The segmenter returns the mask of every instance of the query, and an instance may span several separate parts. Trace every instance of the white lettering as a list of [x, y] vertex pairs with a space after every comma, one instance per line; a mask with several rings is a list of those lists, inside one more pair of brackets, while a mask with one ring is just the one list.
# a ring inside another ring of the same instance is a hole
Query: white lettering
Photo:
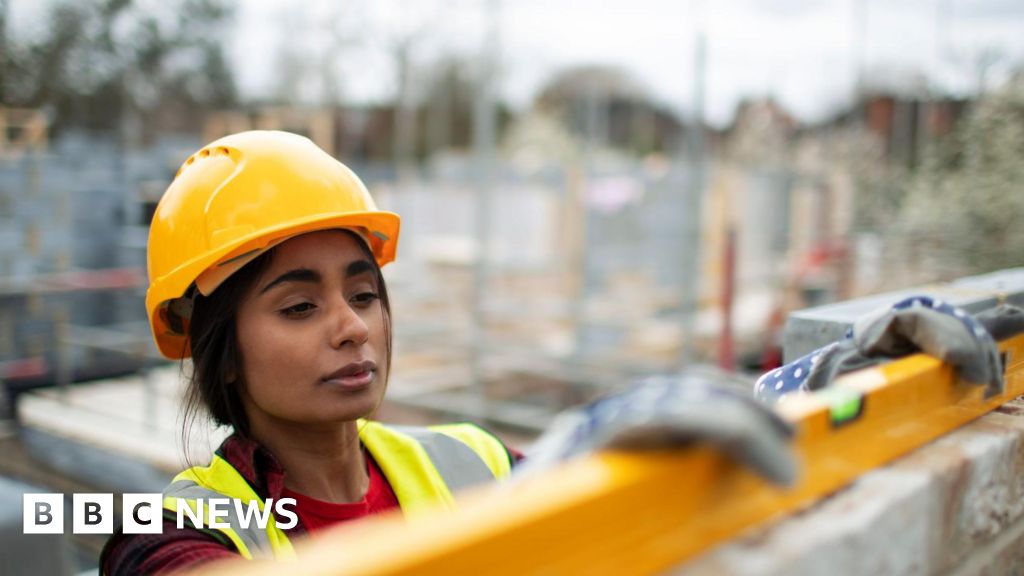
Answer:
[[195, 528], [202, 528], [204, 524], [203, 519], [204, 515], [203, 511], [204, 507], [203, 500], [198, 498], [195, 502], [197, 508], [193, 509], [191, 501], [184, 499], [178, 499], [176, 524], [178, 529], [185, 529], [184, 520], [184, 516], [187, 515]]
[[[177, 529], [199, 528], [232, 529], [236, 521], [239, 528], [256, 528], [264, 531], [273, 521], [278, 529], [287, 530], [297, 526], [299, 520], [295, 509], [297, 502], [294, 498], [268, 499], [264, 504], [259, 501], [223, 498], [199, 499], [174, 498]], [[165, 497], [159, 493], [128, 493], [122, 495], [122, 528], [125, 534], [158, 534], [163, 532], [162, 511]], [[23, 500], [23, 533], [63, 533], [63, 494], [25, 494]], [[113, 494], [74, 494], [73, 533], [113, 533]]]
[[268, 523], [270, 516], [272, 499], [260, 510], [258, 501], [254, 500], [244, 503], [238, 499], [234, 499], [234, 505], [237, 516], [242, 527], [251, 527], [252, 518], [255, 518], [257, 527], [261, 529], [265, 529]]
[[[286, 505], [293, 507], [297, 505], [297, 501], [292, 498], [283, 498], [273, 503], [275, 512], [278, 517], [284, 517], [289, 519], [289, 521], [285, 523], [278, 523], [277, 527], [283, 530], [287, 530], [295, 527], [298, 522], [297, 514], [293, 511], [285, 507]], [[268, 502], [268, 508], [270, 507]]]
[[209, 528], [231, 528], [230, 524], [219, 520], [223, 518], [226, 518], [229, 512], [230, 503], [230, 499], [210, 499], [208, 503]]

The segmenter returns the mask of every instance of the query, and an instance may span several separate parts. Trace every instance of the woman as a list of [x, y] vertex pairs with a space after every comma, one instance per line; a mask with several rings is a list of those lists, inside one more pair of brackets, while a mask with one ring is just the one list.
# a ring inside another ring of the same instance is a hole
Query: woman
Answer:
[[[105, 548], [100, 563], [105, 574], [160, 573], [236, 555], [248, 558], [291, 556], [293, 536], [343, 521], [397, 508], [408, 514], [451, 501], [453, 490], [509, 475], [514, 456], [493, 436], [470, 424], [425, 428], [388, 427], [366, 420], [381, 406], [391, 361], [391, 319], [388, 295], [380, 268], [394, 259], [399, 232], [399, 216], [378, 210], [362, 183], [351, 171], [303, 137], [282, 132], [256, 131], [227, 136], [203, 148], [185, 162], [157, 207], [151, 226], [148, 251], [149, 285], [146, 304], [155, 341], [162, 354], [171, 359], [193, 358], [188, 409], [193, 414], [201, 403], [217, 423], [234, 428], [207, 466], [195, 466], [179, 474], [165, 490], [163, 534], [113, 536]], [[209, 507], [204, 509], [203, 527], [176, 528], [179, 506], [198, 511], [198, 501], [227, 497], [274, 510], [265, 529], [245, 522], [230, 508], [222, 528], [209, 528]], [[269, 502], [292, 497], [297, 522]]]

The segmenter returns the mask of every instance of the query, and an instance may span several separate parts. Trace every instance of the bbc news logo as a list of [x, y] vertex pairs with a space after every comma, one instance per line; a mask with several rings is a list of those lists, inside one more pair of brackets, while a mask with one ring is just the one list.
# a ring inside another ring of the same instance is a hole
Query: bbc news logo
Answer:
[[[233, 528], [228, 519], [233, 516], [243, 529], [254, 526], [265, 530], [272, 516], [277, 515], [276, 527], [287, 530], [297, 526], [298, 519], [294, 509], [297, 500], [291, 498], [269, 499], [261, 510], [259, 502], [225, 498], [212, 498], [192, 500], [178, 499], [176, 510], [176, 526], [180, 529], [185, 527], [186, 518], [190, 523], [189, 527], [208, 528]], [[62, 534], [65, 529], [64, 514], [65, 496], [59, 493], [25, 493], [23, 497], [23, 533], [28, 534]], [[72, 497], [72, 531], [76, 534], [112, 534], [114, 530], [114, 505], [113, 494], [94, 493], [76, 494]], [[122, 531], [127, 534], [159, 534], [163, 532], [163, 495], [158, 493], [127, 493], [122, 495]]]

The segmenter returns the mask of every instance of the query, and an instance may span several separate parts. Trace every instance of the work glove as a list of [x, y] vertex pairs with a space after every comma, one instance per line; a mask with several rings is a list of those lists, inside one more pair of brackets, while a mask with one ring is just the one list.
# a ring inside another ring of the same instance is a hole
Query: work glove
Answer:
[[514, 469], [514, 476], [522, 477], [580, 455], [607, 448], [631, 450], [651, 450], [677, 447], [704, 442], [711, 444], [774, 483], [789, 485], [795, 480], [796, 465], [787, 445], [793, 429], [772, 410], [727, 384], [734, 377], [716, 369], [701, 367], [689, 369], [678, 375], [647, 378], [626, 391], [599, 399], [584, 406], [561, 413], [526, 454], [526, 459]]
[[1002, 305], [984, 312], [975, 317], [940, 300], [924, 296], [915, 296], [900, 301], [892, 306], [866, 315], [855, 322], [844, 339], [814, 351], [789, 364], [765, 374], [755, 383], [755, 397], [769, 403], [781, 401], [787, 394], [824, 388], [842, 374], [891, 359], [921, 351], [953, 365], [963, 380], [986, 388], [986, 398], [1004, 391], [1003, 371], [995, 341], [1004, 339], [1024, 331], [1024, 311], [1014, 306]]

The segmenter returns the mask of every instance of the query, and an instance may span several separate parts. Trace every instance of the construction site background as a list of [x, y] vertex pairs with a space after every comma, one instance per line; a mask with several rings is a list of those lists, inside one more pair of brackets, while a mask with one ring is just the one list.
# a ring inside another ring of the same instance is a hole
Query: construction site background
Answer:
[[[1024, 265], [1024, 162], [1024, 54], [962, 48], [962, 74], [978, 80], [970, 90], [945, 90], [926, 70], [916, 71], [920, 82], [893, 82], [860, 60], [852, 69], [854, 92], [835, 99], [832, 113], [813, 121], [801, 120], [772, 94], [746, 94], [727, 125], [707, 121], [708, 75], [714, 75], [714, 30], [687, 23], [672, 47], [692, 58], [687, 102], [671, 102], [653, 92], [629, 67], [600, 63], [571, 65], [550, 76], [526, 106], [512, 106], [500, 91], [505, 57], [501, 42], [503, 5], [483, 2], [459, 8], [479, 12], [483, 41], [472, 54], [443, 52], [426, 64], [416, 50], [431, 40], [428, 13], [420, 23], [385, 23], [382, 52], [395, 70], [393, 94], [384, 101], [347, 100], [336, 64], [350, 43], [374, 43], [345, 23], [345, 11], [328, 9], [341, 35], [309, 53], [279, 47], [273, 67], [278, 95], [256, 99], [238, 90], [224, 40], [241, 7], [217, 0], [177, 0], [166, 5], [55, 1], [37, 10], [35, 28], [14, 28], [16, 2], [0, 2], [0, 418], [4, 426], [2, 476], [69, 494], [76, 487], [160, 490], [150, 471], [172, 473], [181, 466], [178, 368], [158, 358], [143, 309], [147, 228], [156, 204], [181, 162], [196, 148], [222, 135], [249, 129], [281, 129], [306, 135], [361, 175], [381, 207], [402, 214], [403, 229], [397, 262], [385, 269], [394, 308], [395, 364], [383, 419], [413, 423], [458, 419], [485, 422], [518, 447], [526, 446], [557, 412], [647, 375], [708, 361], [752, 377], [782, 362], [781, 335], [788, 313], [806, 307]], [[24, 442], [32, 428], [151, 467], [113, 480], [45, 460], [55, 438]], [[64, 407], [33, 414], [28, 427], [17, 406], [33, 394], [54, 397]], [[90, 568], [102, 539], [78, 537], [70, 568]], [[222, 431], [213, 431], [192, 449], [206, 451]], [[850, 10], [855, 29], [868, 7]], [[109, 427], [101, 438], [91, 434], [99, 420]], [[102, 411], [114, 405], [123, 422]]]

